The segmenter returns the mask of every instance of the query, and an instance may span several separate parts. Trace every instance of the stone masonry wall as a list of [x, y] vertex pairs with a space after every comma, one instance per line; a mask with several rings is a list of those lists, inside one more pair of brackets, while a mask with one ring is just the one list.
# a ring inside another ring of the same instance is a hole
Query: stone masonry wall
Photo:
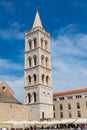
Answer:
[[11, 103], [0, 103], [0, 122], [4, 121], [13, 120], [20, 120], [18, 121], [25, 120], [29, 120], [29, 107], [24, 105], [17, 104]]

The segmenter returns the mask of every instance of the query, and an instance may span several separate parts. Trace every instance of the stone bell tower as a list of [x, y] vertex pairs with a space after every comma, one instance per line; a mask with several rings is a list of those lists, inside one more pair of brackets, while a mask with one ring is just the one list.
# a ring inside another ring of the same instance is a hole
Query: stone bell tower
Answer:
[[50, 34], [46, 32], [43, 28], [38, 11], [37, 11], [32, 29], [29, 31], [25, 33], [25, 59], [24, 76], [24, 104], [28, 106], [29, 108], [29, 120], [49, 120], [53, 118], [53, 106], [52, 89], [52, 84], [51, 67], [51, 61], [50, 44]]

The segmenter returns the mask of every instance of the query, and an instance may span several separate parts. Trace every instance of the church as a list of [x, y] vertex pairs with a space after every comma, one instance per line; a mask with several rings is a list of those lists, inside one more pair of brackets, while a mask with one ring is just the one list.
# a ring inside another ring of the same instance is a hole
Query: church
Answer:
[[33, 26], [31, 30], [25, 33], [25, 57], [24, 62], [25, 60], [24, 67], [24, 103], [22, 104], [14, 97], [14, 93], [8, 85], [4, 82], [0, 84], [0, 121], [4, 121], [13, 119], [18, 120], [39, 120], [37, 121], [44, 120], [51, 120], [53, 117], [53, 107], [52, 80], [51, 71], [52, 73], [51, 66], [51, 61], [50, 42], [50, 34], [44, 30], [41, 21], [38, 11], [37, 12], [34, 21]]
[[22, 120], [26, 120], [30, 121], [35, 120], [40, 121], [47, 120], [49, 121], [53, 119], [59, 119], [57, 120], [68, 119], [87, 118], [87, 88], [85, 88], [77, 90], [72, 90], [64, 92], [57, 92], [53, 94], [52, 89], [52, 78], [51, 59], [50, 40], [50, 34], [44, 30], [38, 11], [37, 11], [32, 28], [31, 30], [26, 32], [25, 35], [25, 41], [24, 64], [24, 102], [23, 104], [18, 101], [14, 96], [14, 93], [12, 89], [4, 82], [3, 81], [0, 85], [0, 122], [5, 121], [12, 120], [12, 119], [20, 121]]

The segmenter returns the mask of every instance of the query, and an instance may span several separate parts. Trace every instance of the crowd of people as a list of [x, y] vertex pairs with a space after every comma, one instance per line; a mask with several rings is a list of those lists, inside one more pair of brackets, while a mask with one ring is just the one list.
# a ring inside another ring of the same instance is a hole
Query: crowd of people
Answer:
[[43, 129], [46, 130], [44, 129], [49, 130], [55, 130], [53, 129], [60, 130], [87, 130], [87, 124], [80, 124], [74, 125], [76, 124], [72, 125], [74, 124], [60, 124], [62, 125], [57, 125], [47, 126], [43, 126], [43, 125], [39, 127], [34, 125], [35, 126], [31, 126], [22, 128], [17, 128], [13, 127], [9, 129], [9, 128], [6, 127], [0, 128], [0, 130], [39, 130]]

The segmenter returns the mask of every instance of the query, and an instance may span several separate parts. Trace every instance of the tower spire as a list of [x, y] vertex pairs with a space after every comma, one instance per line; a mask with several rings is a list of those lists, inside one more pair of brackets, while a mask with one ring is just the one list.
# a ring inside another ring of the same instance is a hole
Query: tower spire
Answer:
[[36, 14], [33, 25], [34, 26], [31, 28], [35, 29], [33, 28], [39, 27], [43, 28], [40, 17], [38, 12], [37, 10]]

